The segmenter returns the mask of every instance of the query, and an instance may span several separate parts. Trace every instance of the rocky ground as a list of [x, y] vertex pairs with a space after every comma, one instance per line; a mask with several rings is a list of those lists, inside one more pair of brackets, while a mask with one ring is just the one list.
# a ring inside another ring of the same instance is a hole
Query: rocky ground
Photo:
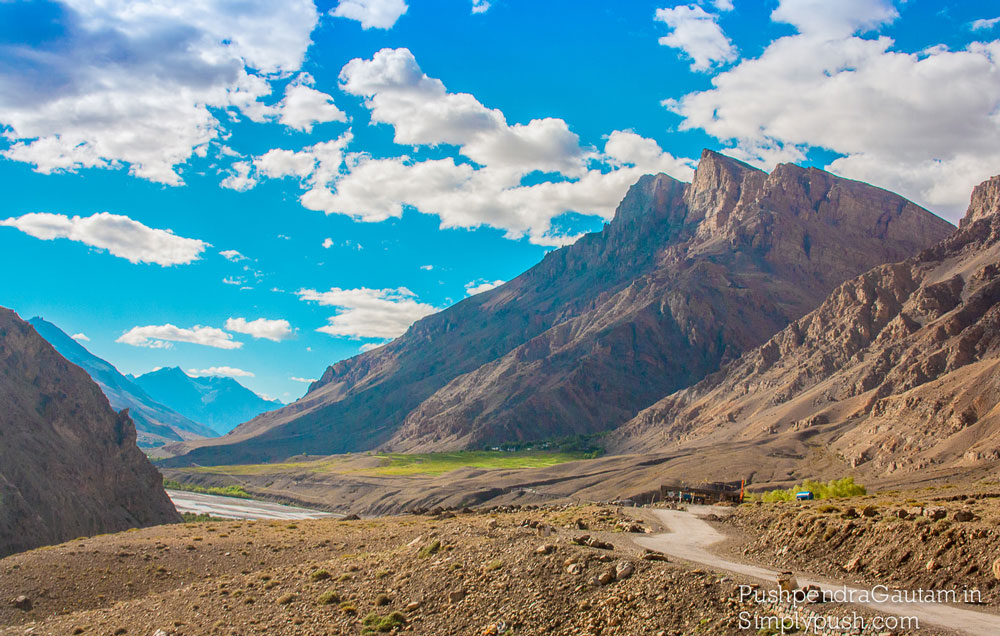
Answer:
[[737, 634], [736, 582], [725, 577], [647, 557], [628, 540], [627, 531], [644, 531], [648, 526], [618, 515], [613, 507], [562, 507], [439, 514], [350, 521], [324, 520], [288, 522], [212, 522], [180, 524], [84, 539], [16, 555], [0, 561], [0, 634], [355, 634], [397, 630], [423, 634], [528, 634]]
[[960, 490], [949, 486], [890, 492], [841, 500], [740, 505], [723, 523], [749, 539], [746, 543], [735, 542], [730, 549], [738, 558], [772, 566], [811, 572], [837, 580], [870, 585], [884, 584], [909, 589], [978, 589], [983, 603], [996, 609], [1000, 602], [1000, 491], [995, 484]]

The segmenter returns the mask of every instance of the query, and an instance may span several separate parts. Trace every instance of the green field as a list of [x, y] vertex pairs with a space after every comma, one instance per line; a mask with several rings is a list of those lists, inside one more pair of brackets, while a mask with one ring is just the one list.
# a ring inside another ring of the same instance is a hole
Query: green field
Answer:
[[234, 485], [222, 487], [205, 487], [183, 483], [165, 479], [163, 483], [165, 489], [185, 491], [206, 494], [249, 499], [254, 497], [242, 487], [238, 485]]
[[372, 472], [382, 475], [439, 475], [461, 468], [506, 469], [540, 468], [585, 458], [584, 453], [571, 453], [532, 451], [509, 452], [497, 451], [458, 451], [453, 452], [422, 454], [381, 454], [377, 456], [385, 460], [387, 464], [374, 468]]
[[419, 454], [381, 453], [346, 455], [315, 460], [265, 464], [193, 467], [184, 470], [191, 473], [238, 475], [265, 475], [294, 472], [329, 473], [389, 476], [433, 476], [464, 468], [478, 468], [487, 470], [537, 468], [593, 457], [593, 453], [525, 450], [512, 452], [500, 451], [463, 451]]

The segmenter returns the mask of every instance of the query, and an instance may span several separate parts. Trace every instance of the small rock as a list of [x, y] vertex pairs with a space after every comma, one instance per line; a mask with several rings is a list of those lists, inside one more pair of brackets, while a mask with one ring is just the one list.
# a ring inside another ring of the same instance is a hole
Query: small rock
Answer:
[[650, 550], [648, 550], [643, 554], [642, 559], [652, 561], [660, 561], [665, 562], [669, 561], [668, 557], [662, 553]]
[[544, 555], [550, 554], [556, 550], [556, 546], [551, 544], [546, 544], [538, 547], [535, 551], [537, 554]]
[[861, 565], [861, 561], [860, 557], [853, 557], [844, 567], [845, 571], [850, 572], [854, 572], [860, 569]]
[[861, 514], [865, 517], [871, 518], [878, 517], [879, 513], [877, 508], [873, 506], [867, 506], [862, 509]]
[[420, 602], [416, 601], [411, 601], [413, 602], [408, 603], [405, 608], [407, 612], [412, 612], [416, 610], [420, 607]]
[[998, 559], [993, 562], [992, 568], [993, 574], [996, 579], [1000, 580], [1000, 559]]
[[929, 573], [940, 568], [940, 565], [933, 559], [929, 559], [925, 564], [925, 568]]
[[932, 520], [937, 520], [945, 518], [947, 515], [947, 510], [942, 507], [934, 507], [925, 509], [924, 515]]
[[966, 510], [961, 510], [954, 513], [953, 518], [956, 522], [968, 522], [972, 521], [976, 519], [976, 515], [970, 511]]
[[614, 573], [610, 571], [607, 571], [600, 574], [598, 578], [599, 585], [607, 585], [614, 581], [615, 577]]
[[577, 575], [583, 572], [583, 568], [582, 564], [578, 563], [570, 563], [566, 568], [567, 573], [573, 575]]
[[629, 578], [633, 574], [635, 569], [632, 563], [626, 561], [622, 561], [615, 565], [615, 579], [619, 581]]
[[17, 609], [24, 611], [30, 611], [32, 608], [32, 602], [30, 598], [24, 595], [18, 595], [12, 602], [13, 606]]
[[342, 521], [355, 521], [360, 520], [360, 517], [356, 514], [351, 514], [339, 519]]
[[461, 601], [465, 598], [466, 594], [464, 590], [458, 589], [450, 592], [448, 596], [451, 603], [457, 603]]

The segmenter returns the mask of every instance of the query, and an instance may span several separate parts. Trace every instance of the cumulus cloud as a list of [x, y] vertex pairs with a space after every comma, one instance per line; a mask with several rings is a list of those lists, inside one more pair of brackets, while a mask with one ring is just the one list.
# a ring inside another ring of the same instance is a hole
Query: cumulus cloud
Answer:
[[655, 19], [664, 23], [672, 29], [671, 33], [658, 39], [661, 45], [682, 50], [692, 60], [691, 69], [697, 71], [705, 71], [717, 65], [734, 61], [738, 56], [737, 50], [718, 24], [718, 16], [707, 12], [700, 6], [692, 4], [658, 9], [655, 13]]
[[395, 338], [402, 334], [415, 321], [438, 310], [432, 306], [418, 301], [413, 292], [403, 287], [392, 289], [372, 289], [366, 288], [350, 289], [332, 288], [328, 291], [322, 292], [311, 289], [300, 289], [296, 293], [302, 301], [315, 302], [322, 306], [331, 306], [337, 309], [337, 314], [329, 318], [329, 324], [316, 330], [330, 335], [357, 338]]
[[179, 342], [195, 344], [222, 349], [237, 349], [243, 346], [242, 342], [234, 341], [232, 335], [220, 329], [197, 325], [190, 328], [181, 328], [169, 323], [164, 325], [137, 326], [130, 329], [117, 339], [116, 342], [133, 346], [152, 348], [171, 348], [173, 342]]
[[73, 334], [71, 338], [79, 342], [90, 342], [90, 338], [85, 335], [82, 331], [81, 333]]
[[399, 18], [409, 10], [405, 0], [341, 0], [331, 12], [332, 15], [359, 21], [363, 29], [367, 30], [373, 28], [386, 30], [391, 29]]
[[278, 106], [279, 120], [283, 125], [307, 132], [311, 132], [314, 124], [334, 121], [347, 122], [346, 114], [335, 105], [332, 96], [312, 88], [313, 79], [307, 74], [302, 74], [297, 81], [289, 83], [286, 89], [284, 98]]
[[293, 381], [303, 383], [307, 383], [311, 384], [317, 381], [317, 379], [297, 377], [298, 376], [291, 376], [289, 379]]
[[194, 377], [228, 377], [232, 378], [243, 377], [255, 377], [254, 373], [237, 368], [226, 366], [214, 366], [204, 369], [188, 369], [187, 374]]
[[468, 296], [472, 296], [495, 288], [505, 283], [507, 281], [499, 280], [490, 281], [483, 279], [477, 279], [466, 284], [465, 289]]
[[244, 260], [248, 258], [236, 250], [223, 250], [218, 253], [231, 262], [238, 262]]
[[[349, 132], [320, 149], [319, 145], [299, 151], [274, 150], [254, 160], [258, 176], [300, 178], [305, 190], [300, 200], [304, 207], [330, 214], [342, 214], [370, 223], [401, 216], [407, 206], [439, 217], [443, 228], [489, 226], [506, 230], [510, 239], [526, 236], [539, 245], [562, 245], [576, 237], [556, 235], [551, 229], [551, 219], [570, 211], [609, 219], [619, 200], [644, 170], [667, 171], [681, 179], [691, 176], [690, 161], [648, 151], [659, 146], [650, 139], [646, 155], [633, 151], [626, 162], [582, 145], [563, 119], [537, 119], [525, 124], [509, 124], [501, 111], [486, 107], [470, 94], [449, 93], [442, 82], [423, 73], [409, 49], [382, 49], [369, 60], [355, 59], [344, 66], [340, 76], [343, 91], [363, 98], [374, 122], [393, 126], [396, 143], [413, 146], [452, 146], [472, 164], [452, 157], [417, 161], [407, 156], [380, 158], [345, 150], [352, 137]], [[610, 150], [618, 154], [625, 153], [626, 138], [614, 132]], [[530, 173], [545, 173], [550, 179], [525, 185], [522, 179]], [[636, 145], [643, 139], [629, 132]]]
[[471, 10], [472, 14], [481, 14], [486, 12], [491, 8], [491, 3], [487, 0], [472, 0], [472, 5]]
[[972, 22], [970, 26], [971, 30], [989, 30], [994, 28], [1000, 21], [1000, 16], [995, 18], [985, 19], [978, 19]]
[[261, 318], [249, 321], [241, 317], [226, 319], [225, 329], [237, 333], [246, 334], [258, 339], [267, 339], [275, 342], [279, 342], [288, 338], [292, 335], [293, 331], [289, 322], [283, 319], [273, 320]]
[[44, 240], [63, 238], [79, 242], [94, 248], [106, 250], [113, 255], [123, 258], [133, 263], [153, 263], [163, 266], [187, 264], [198, 259], [209, 244], [204, 241], [177, 236], [170, 230], [150, 228], [126, 216], [104, 212], [85, 217], [46, 213], [32, 213], [0, 220], [0, 225], [13, 227], [33, 237]]
[[832, 2], [825, 0], [780, 0], [779, 5], [771, 14], [772, 20], [793, 25], [800, 33], [832, 38], [848, 36], [860, 31], [868, 31], [879, 27], [896, 19], [898, 14], [891, 0], [839, 0]]
[[251, 164], [245, 161], [239, 161], [232, 164], [230, 174], [220, 182], [221, 187], [238, 191], [245, 191], [254, 187], [258, 181], [250, 176]]
[[[67, 0], [42, 6], [51, 14], [39, 17], [56, 25], [59, 36], [26, 46], [7, 46], [0, 50], [0, 124], [5, 125], [9, 147], [2, 156], [31, 164], [40, 172], [126, 166], [137, 177], [175, 186], [183, 182], [177, 168], [196, 153], [203, 155], [208, 144], [220, 136], [223, 126], [212, 112], [216, 109], [242, 114], [256, 121], [282, 116], [283, 108], [265, 106], [261, 100], [271, 94], [271, 81], [300, 68], [318, 17], [312, 0], [230, 2], [221, 0], [175, 4], [152, 1], [112, 0]], [[301, 126], [301, 96], [293, 94], [290, 122]]]
[[328, 237], [322, 242], [322, 246], [324, 249], [328, 249], [334, 245], [332, 238]]
[[[865, 8], [847, 14], [842, 7], [851, 4], [783, 0], [774, 17], [794, 24], [803, 32], [773, 41], [758, 58], [746, 60], [713, 78], [713, 88], [664, 102], [667, 107], [683, 117], [682, 129], [698, 128], [736, 147], [732, 153], [759, 166], [803, 159], [810, 147], [822, 148], [841, 156], [826, 166], [833, 172], [889, 188], [955, 220], [961, 216], [972, 187], [996, 172], [1000, 156], [1000, 41], [973, 43], [958, 51], [939, 46], [913, 53], [894, 50], [891, 38], [860, 38], [851, 34], [891, 20], [896, 15], [889, 4], [862, 2]], [[830, 18], [828, 28], [815, 24], [816, 11]]]

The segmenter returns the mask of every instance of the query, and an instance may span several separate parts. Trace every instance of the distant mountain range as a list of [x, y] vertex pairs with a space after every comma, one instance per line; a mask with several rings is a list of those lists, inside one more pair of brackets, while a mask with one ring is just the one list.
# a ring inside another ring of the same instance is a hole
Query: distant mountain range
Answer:
[[[83, 536], [180, 521], [179, 516], [164, 491], [161, 476], [136, 446], [136, 431], [127, 414], [114, 412], [102, 391], [81, 367], [70, 363], [12, 311], [0, 307], [0, 515], [0, 559], [12, 553]], [[57, 341], [51, 324], [36, 320]], [[110, 381], [110, 370], [102, 369], [101, 374]], [[73, 349], [78, 358], [84, 357], [79, 350]]]
[[550, 254], [519, 277], [416, 322], [404, 335], [386, 345], [332, 365], [299, 401], [246, 422], [223, 438], [170, 444], [167, 465], [216, 464], [278, 460], [302, 453], [326, 454], [377, 448], [406, 451], [447, 450], [614, 430], [665, 396], [692, 385], [751, 350], [820, 305], [839, 285], [880, 264], [902, 261], [952, 234], [954, 226], [894, 193], [818, 170], [783, 163], [769, 174], [731, 158], [705, 150], [692, 183], [682, 183], [664, 174], [644, 176], [631, 188], [608, 226]]
[[36, 316], [28, 321], [42, 337], [46, 340], [66, 359], [84, 369], [102, 390], [115, 410], [128, 409], [137, 429], [139, 447], [157, 447], [169, 442], [216, 436], [216, 432], [207, 426], [188, 418], [153, 398], [134, 382], [122, 374], [110, 363], [94, 355], [55, 325]]
[[123, 375], [110, 363], [94, 355], [55, 325], [36, 316], [28, 321], [42, 337], [69, 361], [83, 368], [100, 387], [116, 410], [128, 408], [137, 430], [140, 448], [162, 447], [166, 443], [214, 437], [225, 434], [237, 425], [265, 412], [282, 406], [282, 402], [266, 400], [229, 377], [190, 377], [177, 367], [165, 368], [136, 377]]
[[240, 424], [268, 411], [282, 407], [283, 403], [276, 400], [266, 400], [229, 377], [191, 377], [177, 367], [159, 369], [131, 379], [153, 398], [192, 420], [208, 425], [219, 435], [225, 434]]

